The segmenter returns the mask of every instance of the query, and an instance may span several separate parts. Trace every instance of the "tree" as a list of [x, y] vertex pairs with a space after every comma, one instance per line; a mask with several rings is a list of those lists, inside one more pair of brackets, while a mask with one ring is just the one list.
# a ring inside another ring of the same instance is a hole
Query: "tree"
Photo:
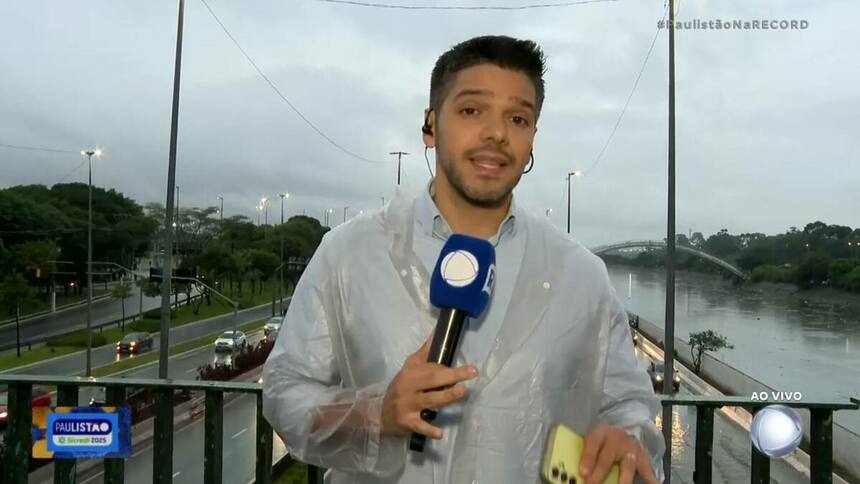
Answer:
[[0, 286], [0, 305], [8, 310], [8, 314], [15, 314], [16, 334], [16, 349], [18, 358], [21, 354], [20, 349], [21, 344], [20, 337], [20, 312], [23, 305], [34, 301], [35, 297], [35, 291], [28, 285], [26, 280], [19, 273], [15, 273], [6, 279]]
[[132, 292], [132, 288], [130, 284], [123, 280], [112, 288], [111, 295], [112, 299], [117, 299], [121, 301], [122, 314], [121, 325], [121, 330], [124, 334], [124, 327], [125, 315], [126, 317], [124, 302], [127, 298], [131, 296]]
[[712, 330], [707, 330], [696, 333], [690, 333], [689, 344], [694, 366], [694, 372], [698, 375], [701, 369], [702, 358], [705, 351], [717, 351], [724, 348], [733, 349], [733, 345], [729, 344], [725, 336], [720, 335]]

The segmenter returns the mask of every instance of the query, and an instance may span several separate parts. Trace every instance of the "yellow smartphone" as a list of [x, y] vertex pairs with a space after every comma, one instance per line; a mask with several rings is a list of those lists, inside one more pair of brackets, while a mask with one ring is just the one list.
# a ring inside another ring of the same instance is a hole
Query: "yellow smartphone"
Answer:
[[[541, 477], [544, 483], [551, 484], [582, 484], [586, 480], [579, 474], [579, 467], [584, 447], [584, 438], [564, 424], [555, 424], [549, 433], [544, 451], [541, 469]], [[620, 470], [618, 465], [614, 464], [602, 484], [618, 484]]]

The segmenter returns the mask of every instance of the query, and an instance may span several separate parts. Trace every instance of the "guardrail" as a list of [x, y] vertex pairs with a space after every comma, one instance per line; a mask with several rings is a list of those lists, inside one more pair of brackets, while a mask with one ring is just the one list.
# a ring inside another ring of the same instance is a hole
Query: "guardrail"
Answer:
[[[174, 396], [175, 391], [196, 391], [205, 393], [204, 416], [204, 483], [221, 484], [223, 480], [223, 422], [225, 393], [243, 393], [256, 395], [256, 458], [255, 483], [271, 484], [273, 472], [273, 430], [262, 415], [262, 389], [259, 383], [164, 380], [143, 379], [62, 377], [19, 375], [0, 375], [0, 384], [8, 384], [8, 422], [5, 438], [7, 443], [4, 457], [3, 483], [23, 484], [28, 482], [30, 453], [32, 448], [32, 388], [34, 384], [57, 386], [57, 405], [77, 406], [79, 387], [106, 387], [106, 405], [124, 405], [128, 389], [145, 388], [155, 393], [153, 447], [153, 483], [172, 483]], [[71, 484], [76, 482], [76, 459], [61, 459], [54, 463], [54, 483], [59, 484]], [[124, 481], [125, 459], [104, 459], [104, 483], [120, 483]], [[320, 471], [315, 469], [309, 474], [322, 476]]]
[[[79, 388], [83, 386], [106, 387], [107, 405], [122, 405], [129, 388], [147, 388], [155, 393], [155, 408], [153, 446], [153, 483], [169, 483], [172, 479], [174, 394], [177, 390], [205, 392], [204, 425], [204, 483], [221, 484], [223, 480], [223, 432], [224, 394], [233, 392], [254, 394], [256, 398], [256, 482], [268, 484], [272, 479], [273, 430], [262, 414], [262, 391], [260, 383], [218, 382], [140, 379], [61, 377], [18, 375], [0, 375], [0, 384], [8, 384], [9, 420], [6, 433], [6, 453], [4, 457], [4, 483], [23, 484], [28, 482], [28, 466], [32, 443], [32, 388], [33, 384], [57, 386], [57, 405], [77, 406]], [[721, 407], [743, 407], [755, 413], [772, 403], [740, 397], [673, 396], [661, 396], [663, 406], [694, 406], [697, 410], [695, 433], [695, 468], [692, 480], [698, 484], [711, 484], [713, 471], [714, 410]], [[847, 403], [804, 401], [781, 402], [782, 405], [809, 410], [811, 415], [811, 469], [810, 482], [817, 484], [831, 483], [833, 470], [832, 447], [833, 412], [840, 410], [858, 410], [860, 401], [852, 399]], [[751, 482], [764, 484], [770, 481], [770, 458], [760, 453], [751, 445]], [[56, 484], [75, 483], [76, 460], [57, 460], [54, 473]], [[105, 483], [122, 483], [124, 478], [124, 459], [104, 459]], [[321, 483], [323, 469], [309, 467], [308, 483]]]

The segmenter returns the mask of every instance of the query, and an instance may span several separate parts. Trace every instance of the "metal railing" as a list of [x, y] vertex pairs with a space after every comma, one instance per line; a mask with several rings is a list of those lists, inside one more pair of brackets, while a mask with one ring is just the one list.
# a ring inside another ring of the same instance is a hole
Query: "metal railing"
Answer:
[[[225, 393], [255, 394], [256, 398], [256, 461], [255, 482], [267, 484], [272, 481], [273, 430], [262, 414], [262, 396], [261, 385], [256, 383], [188, 381], [144, 379], [60, 377], [29, 375], [0, 375], [0, 384], [8, 385], [8, 423], [5, 436], [3, 482], [12, 484], [27, 483], [32, 445], [31, 437], [33, 384], [57, 386], [57, 406], [78, 406], [79, 387], [106, 387], [106, 406], [126, 404], [127, 389], [147, 388], [154, 393], [153, 483], [172, 483], [174, 405], [174, 392], [179, 391], [203, 392], [205, 396], [204, 427], [204, 482], [218, 484], [223, 483], [223, 422]], [[57, 459], [54, 466], [54, 484], [71, 484], [76, 482], [76, 459]], [[125, 459], [104, 459], [104, 483], [109, 484], [124, 482]]]
[[[731, 396], [711, 397], [687, 395], [664, 396], [660, 398], [663, 406], [695, 406], [697, 411], [695, 429], [693, 482], [697, 484], [711, 484], [713, 470], [714, 410], [723, 407], [741, 407], [754, 414], [763, 408], [777, 402], [753, 401], [749, 397]], [[852, 400], [846, 403], [807, 401], [779, 401], [780, 405], [800, 409], [808, 409], [810, 413], [810, 482], [814, 484], [828, 484], [832, 483], [833, 463], [833, 412], [839, 410], [860, 410], [860, 401]], [[761, 453], [751, 443], [751, 469], [750, 482], [754, 484], [770, 484], [770, 457]]]
[[[57, 406], [77, 406], [79, 387], [106, 387], [106, 405], [124, 405], [128, 389], [145, 388], [155, 393], [153, 448], [153, 483], [172, 483], [172, 469], [174, 422], [174, 393], [179, 390], [205, 393], [204, 480], [207, 484], [223, 483], [223, 422], [225, 393], [243, 393], [256, 395], [256, 483], [272, 483], [273, 430], [262, 415], [262, 392], [260, 383], [218, 382], [141, 379], [60, 377], [19, 375], [0, 375], [0, 385], [8, 385], [8, 417], [3, 482], [11, 484], [27, 483], [28, 467], [32, 446], [31, 437], [32, 415], [32, 388], [34, 384], [57, 386]], [[697, 408], [693, 483], [711, 484], [713, 471], [714, 411], [721, 407], [742, 407], [754, 413], [772, 403], [734, 396], [712, 397], [671, 395], [661, 397], [663, 406], [693, 406]], [[833, 411], [859, 409], [860, 399], [844, 403], [805, 401], [780, 402], [781, 405], [810, 410], [810, 482], [817, 484], [831, 483], [833, 470], [832, 445]], [[760, 453], [751, 444], [751, 484], [768, 483], [770, 479], [770, 458]], [[56, 460], [54, 472], [54, 484], [76, 483], [76, 460]], [[124, 459], [104, 459], [105, 484], [123, 483], [125, 463]], [[322, 483], [323, 470], [309, 465], [307, 483], [312, 484]]]

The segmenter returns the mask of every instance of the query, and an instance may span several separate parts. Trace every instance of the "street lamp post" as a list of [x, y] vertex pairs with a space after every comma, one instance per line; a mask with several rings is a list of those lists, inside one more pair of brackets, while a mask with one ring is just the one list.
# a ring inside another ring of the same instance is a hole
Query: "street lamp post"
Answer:
[[343, 223], [345, 223], [347, 218], [348, 208], [350, 207], [346, 206], [344, 208], [343, 219]]
[[553, 209], [550, 208], [546, 209], [546, 216], [548, 219], [550, 215], [552, 211], [552, 210]]
[[568, 190], [567, 225], [567, 233], [570, 234], [571, 228], [571, 210], [572, 196], [571, 177], [578, 177], [582, 176], [582, 173], [578, 171], [575, 171], [568, 173], [567, 178]]
[[280, 277], [280, 288], [281, 292], [280, 297], [280, 306], [279, 313], [283, 314], [284, 285], [284, 272], [283, 268], [284, 264], [284, 230], [283, 226], [284, 222], [284, 200], [290, 196], [288, 192], [278, 194], [281, 200], [280, 237], [280, 269], [279, 273]]
[[219, 196], [216, 198], [218, 198], [220, 202], [219, 217], [219, 225], [223, 225], [223, 196]]
[[92, 336], [91, 332], [92, 314], [92, 228], [92, 166], [91, 159], [95, 155], [97, 159], [101, 156], [102, 152], [99, 148], [93, 150], [81, 151], [82, 156], [87, 156], [88, 162], [88, 224], [87, 247], [87, 308], [86, 331], [86, 377], [91, 376], [91, 358]]

